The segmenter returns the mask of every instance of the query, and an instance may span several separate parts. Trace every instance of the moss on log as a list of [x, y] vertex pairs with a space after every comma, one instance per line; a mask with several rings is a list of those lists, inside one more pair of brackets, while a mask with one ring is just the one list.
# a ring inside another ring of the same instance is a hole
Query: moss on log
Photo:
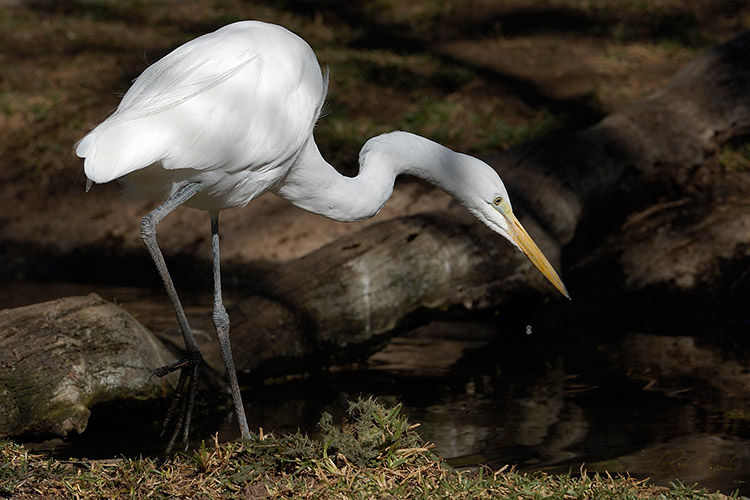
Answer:
[[173, 361], [174, 357], [161, 342], [125, 311], [93, 294], [89, 294], [0, 311], [0, 435], [43, 434], [64, 435], [72, 431], [81, 433], [85, 428], [90, 414], [89, 408], [98, 403], [116, 400], [161, 398], [165, 396], [167, 379], [151, 378], [150, 374], [156, 368]]

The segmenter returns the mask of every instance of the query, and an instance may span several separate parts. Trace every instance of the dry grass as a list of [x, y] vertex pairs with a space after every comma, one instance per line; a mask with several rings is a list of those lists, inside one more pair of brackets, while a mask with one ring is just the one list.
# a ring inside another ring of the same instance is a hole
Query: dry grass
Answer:
[[348, 420], [334, 426], [329, 415], [321, 419], [321, 441], [314, 441], [301, 434], [280, 436], [256, 434], [246, 441], [203, 446], [191, 455], [179, 455], [165, 459], [150, 458], [95, 461], [79, 460], [59, 461], [32, 454], [22, 447], [9, 442], [0, 443], [0, 496], [20, 499], [37, 498], [70, 498], [83, 499], [106, 498], [193, 498], [216, 499], [236, 498], [265, 499], [385, 499], [482, 499], [497, 498], [530, 499], [554, 498], [567, 499], [722, 499], [726, 497], [676, 483], [669, 488], [650, 486], [643, 481], [592, 474], [554, 475], [539, 473], [520, 473], [507, 469], [493, 471], [483, 468], [473, 471], [459, 471], [449, 468], [418, 435], [415, 429], [400, 412], [400, 406], [389, 409], [369, 399], [350, 404]]

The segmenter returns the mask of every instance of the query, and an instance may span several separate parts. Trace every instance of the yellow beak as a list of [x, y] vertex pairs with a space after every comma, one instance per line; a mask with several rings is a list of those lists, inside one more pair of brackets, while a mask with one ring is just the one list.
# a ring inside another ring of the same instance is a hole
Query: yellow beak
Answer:
[[567, 298], [570, 299], [568, 292], [562, 281], [550, 263], [515, 216], [512, 211], [508, 210], [499, 210], [505, 217], [509, 224], [509, 233], [513, 240], [530, 260], [539, 270], [555, 287], [559, 291]]

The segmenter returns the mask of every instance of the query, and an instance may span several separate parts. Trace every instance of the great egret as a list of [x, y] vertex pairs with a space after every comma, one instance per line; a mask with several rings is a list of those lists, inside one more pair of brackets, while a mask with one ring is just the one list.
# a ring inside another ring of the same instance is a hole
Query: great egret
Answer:
[[186, 446], [201, 354], [156, 241], [156, 224], [181, 204], [210, 212], [214, 285], [213, 318], [229, 379], [236, 413], [243, 437], [249, 433], [231, 353], [229, 334], [229, 319], [221, 299], [218, 214], [221, 209], [242, 206], [268, 190], [299, 207], [339, 221], [359, 221], [376, 215], [391, 195], [395, 178], [402, 173], [420, 177], [447, 191], [481, 221], [522, 250], [560, 292], [569, 296], [556, 272], [513, 214], [506, 189], [495, 170], [476, 158], [453, 151], [423, 137], [398, 130], [369, 139], [361, 150], [359, 175], [352, 178], [340, 175], [321, 155], [312, 135], [326, 97], [327, 81], [311, 48], [304, 40], [281, 26], [244, 20], [189, 41], [146, 69], [128, 90], [115, 112], [78, 142], [76, 154], [83, 158], [87, 185], [120, 179], [131, 194], [166, 201], [142, 219], [141, 235], [163, 281], [178, 320], [186, 346], [186, 358], [155, 371], [160, 376], [181, 369], [176, 397], [165, 421], [165, 425], [179, 412], [170, 443], [170, 450], [181, 430]]

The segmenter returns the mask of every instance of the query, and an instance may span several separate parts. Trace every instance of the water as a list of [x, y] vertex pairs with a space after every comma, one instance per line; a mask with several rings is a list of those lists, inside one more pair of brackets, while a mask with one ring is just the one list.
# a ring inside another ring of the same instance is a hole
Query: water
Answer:
[[[263, 428], [265, 432], [295, 432], [298, 428], [313, 435], [322, 410], [341, 418], [349, 401], [371, 393], [387, 404], [402, 403], [409, 420], [421, 423], [419, 431], [423, 438], [436, 444], [436, 451], [456, 467], [516, 465], [518, 469], [557, 472], [588, 470], [623, 472], [661, 485], [677, 480], [724, 492], [750, 493], [750, 351], [736, 342], [737, 332], [718, 331], [717, 325], [705, 324], [685, 332], [675, 327], [668, 333], [613, 326], [534, 324], [501, 325], [498, 318], [482, 316], [468, 319], [437, 321], [395, 338], [387, 348], [371, 357], [367, 364], [244, 388], [251, 429]], [[112, 457], [121, 454], [159, 453], [164, 444], [153, 429], [164, 408], [102, 408], [93, 413], [87, 432], [80, 437], [33, 444], [39, 449], [55, 449], [60, 456]], [[115, 299], [153, 330], [173, 326], [173, 315], [162, 292], [135, 288], [15, 283], [0, 293], [0, 306], [22, 305], [25, 296], [37, 301], [95, 291], [108, 300]], [[206, 439], [218, 430], [221, 440], [237, 438], [237, 426], [230, 414], [223, 422], [220, 414], [201, 428]], [[209, 294], [184, 294], [189, 314], [209, 314]]]

